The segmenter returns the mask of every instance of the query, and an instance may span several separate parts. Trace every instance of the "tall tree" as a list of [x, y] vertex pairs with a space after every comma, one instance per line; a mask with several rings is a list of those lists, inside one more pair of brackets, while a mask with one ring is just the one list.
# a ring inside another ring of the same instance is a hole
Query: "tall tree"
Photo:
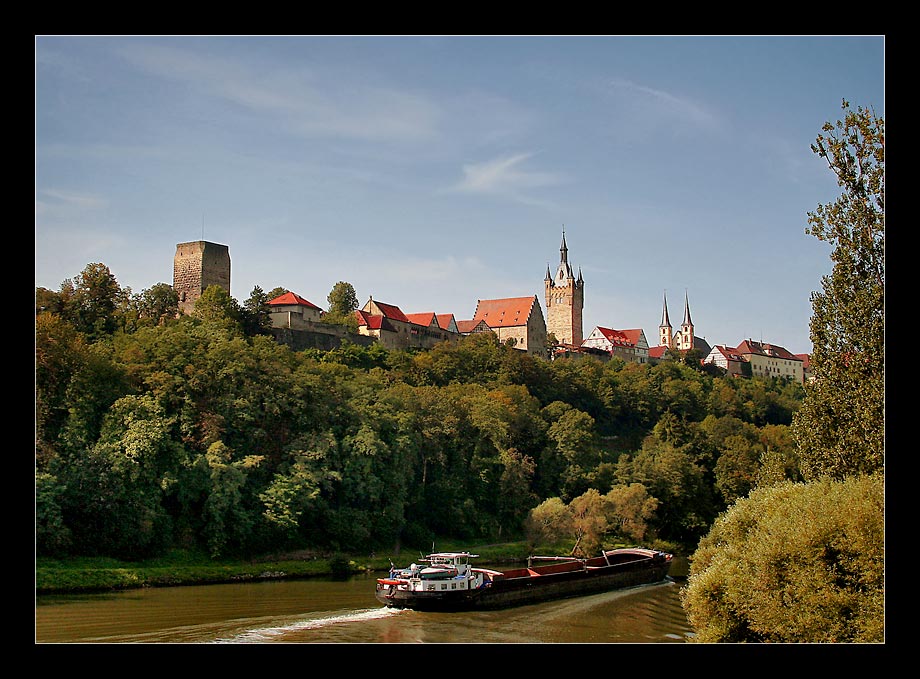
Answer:
[[356, 333], [358, 327], [354, 312], [358, 307], [358, 299], [353, 286], [349, 282], [340, 281], [335, 284], [327, 297], [329, 307], [323, 318], [323, 322], [345, 325]]
[[353, 286], [349, 282], [339, 281], [334, 286], [327, 297], [327, 300], [329, 304], [328, 313], [344, 316], [353, 313], [358, 307], [358, 300]]
[[121, 289], [116, 279], [107, 266], [100, 263], [91, 263], [84, 268], [83, 272], [71, 281], [65, 281], [62, 285], [61, 296], [67, 300], [65, 314], [78, 330], [86, 334], [92, 341], [114, 332], [118, 325], [116, 314], [121, 298]]
[[272, 326], [271, 315], [271, 310], [268, 303], [273, 297], [265, 293], [260, 286], [254, 286], [249, 298], [242, 304], [242, 320], [245, 333], [251, 336], [259, 334], [269, 334]]
[[243, 310], [234, 298], [229, 295], [224, 289], [217, 285], [211, 285], [204, 290], [198, 300], [196, 300], [193, 312], [193, 316], [204, 321], [214, 322], [225, 327], [238, 331], [242, 330], [242, 322]]
[[137, 302], [140, 317], [151, 321], [155, 325], [159, 325], [177, 317], [179, 312], [179, 295], [171, 285], [162, 282], [144, 290], [138, 295]]
[[810, 328], [814, 351], [811, 360], [815, 381], [807, 387], [805, 400], [792, 425], [801, 456], [802, 471], [807, 481], [826, 475], [839, 479], [853, 474], [879, 472], [884, 464], [884, 377], [885, 205], [884, 120], [871, 110], [860, 107], [853, 111], [845, 99], [842, 106], [845, 116], [834, 125], [826, 123], [811, 150], [827, 162], [843, 192], [837, 200], [808, 214], [809, 234], [834, 245], [832, 273], [822, 279], [823, 292], [812, 292], [813, 313]]

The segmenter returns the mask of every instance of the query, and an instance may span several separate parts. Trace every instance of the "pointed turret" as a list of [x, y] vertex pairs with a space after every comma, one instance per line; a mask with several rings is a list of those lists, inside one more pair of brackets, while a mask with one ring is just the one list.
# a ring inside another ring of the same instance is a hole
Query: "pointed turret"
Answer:
[[688, 295], [685, 290], [685, 309], [684, 318], [678, 338], [678, 348], [682, 350], [694, 349], [695, 339], [695, 330], [690, 315]]
[[666, 297], [666, 291], [664, 297], [662, 319], [659, 327], [670, 327], [671, 325], [669, 320], [667, 304]]
[[665, 290], [663, 300], [663, 304], [662, 319], [659, 328], [659, 346], [665, 346], [669, 348], [673, 348], [673, 330], [669, 319]]
[[566, 243], [565, 236], [564, 226], [563, 225], [562, 234], [562, 240], [560, 250], [560, 261], [567, 264], [568, 262], [567, 256], [568, 250]]
[[688, 326], [692, 325], [692, 322], [690, 316], [689, 304], [688, 297], [685, 290], [685, 313], [684, 318], [683, 325]]

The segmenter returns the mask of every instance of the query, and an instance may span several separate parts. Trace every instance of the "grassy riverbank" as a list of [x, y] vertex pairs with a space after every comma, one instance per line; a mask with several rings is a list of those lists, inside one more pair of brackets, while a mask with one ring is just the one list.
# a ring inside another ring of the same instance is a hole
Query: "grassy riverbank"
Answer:
[[[35, 594], [80, 593], [150, 587], [211, 584], [278, 579], [292, 579], [325, 576], [345, 576], [365, 572], [387, 572], [392, 562], [403, 567], [427, 551], [404, 548], [400, 554], [374, 554], [368, 555], [322, 554], [307, 551], [267, 555], [249, 560], [213, 559], [203, 552], [175, 550], [162, 557], [134, 562], [102, 557], [83, 557], [64, 559], [36, 558]], [[542, 545], [532, 552], [524, 541], [485, 545], [456, 544], [445, 542], [437, 545], [437, 551], [469, 551], [480, 556], [479, 562], [494, 564], [524, 562], [531, 553], [547, 554], [568, 554], [572, 544]], [[648, 546], [676, 553], [674, 545], [656, 544]], [[608, 548], [627, 546], [623, 544], [609, 544]]]
[[[391, 559], [400, 567], [418, 557], [418, 550], [403, 549], [400, 555], [371, 555], [361, 556], [304, 552], [270, 555], [249, 560], [213, 559], [206, 554], [176, 550], [163, 557], [134, 562], [101, 557], [88, 557], [64, 559], [37, 558], [35, 576], [36, 594], [88, 592], [148, 587], [222, 583], [274, 579], [345, 575], [363, 572], [388, 571]], [[480, 555], [483, 562], [499, 563], [524, 560], [528, 555], [527, 545], [522, 542], [481, 546], [438, 544], [439, 551], [464, 550]]]

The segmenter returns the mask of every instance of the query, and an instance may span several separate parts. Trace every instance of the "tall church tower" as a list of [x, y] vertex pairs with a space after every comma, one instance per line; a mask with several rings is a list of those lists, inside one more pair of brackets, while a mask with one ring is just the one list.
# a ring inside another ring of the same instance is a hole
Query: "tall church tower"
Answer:
[[659, 327], [659, 346], [666, 346], [669, 348], [673, 348], [673, 329], [669, 320], [666, 296], [666, 291], [664, 297], [662, 317], [661, 323]]
[[547, 312], [547, 332], [554, 335], [558, 343], [581, 346], [583, 339], [583, 323], [584, 283], [580, 268], [577, 277], [568, 261], [568, 250], [563, 229], [560, 251], [560, 262], [553, 277], [548, 266], [545, 277], [545, 300]]
[[194, 308], [195, 303], [205, 289], [211, 285], [218, 285], [230, 294], [230, 259], [228, 246], [209, 242], [204, 240], [177, 244], [174, 259], [174, 278], [173, 287], [179, 296], [179, 308], [181, 313], [190, 314]]

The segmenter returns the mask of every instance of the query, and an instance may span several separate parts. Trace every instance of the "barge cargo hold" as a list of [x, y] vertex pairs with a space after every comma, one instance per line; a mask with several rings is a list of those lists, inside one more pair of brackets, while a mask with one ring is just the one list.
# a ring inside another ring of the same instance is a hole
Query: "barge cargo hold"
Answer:
[[452, 611], [500, 608], [597, 593], [634, 586], [662, 582], [667, 578], [672, 558], [670, 553], [642, 548], [603, 550], [600, 556], [583, 559], [571, 557], [531, 557], [526, 568], [499, 570], [472, 567], [470, 560], [479, 556], [468, 552], [435, 552], [420, 560], [428, 565], [412, 564], [404, 569], [392, 568], [387, 577], [377, 579], [375, 595], [378, 601], [389, 607], [433, 611]]

